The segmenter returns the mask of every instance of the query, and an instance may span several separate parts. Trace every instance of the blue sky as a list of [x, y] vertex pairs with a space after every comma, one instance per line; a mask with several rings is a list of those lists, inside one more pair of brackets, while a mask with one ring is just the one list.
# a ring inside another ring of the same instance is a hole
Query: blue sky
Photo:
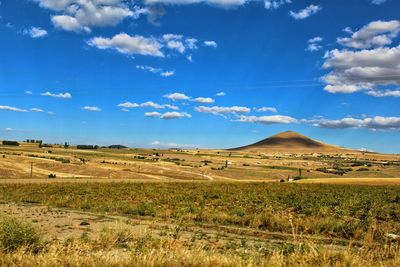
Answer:
[[0, 0], [0, 139], [42, 139], [46, 142], [70, 142], [74, 144], [123, 144], [134, 147], [167, 147], [172, 146], [214, 148], [227, 148], [248, 144], [284, 130], [294, 130], [316, 139], [343, 146], [400, 154], [400, 48], [399, 44], [400, 22], [399, 14], [400, 4], [397, 0], [342, 0], [328, 1], [276, 0], [272, 1], [220, 0], [156, 0], [134, 1], [111, 0]]

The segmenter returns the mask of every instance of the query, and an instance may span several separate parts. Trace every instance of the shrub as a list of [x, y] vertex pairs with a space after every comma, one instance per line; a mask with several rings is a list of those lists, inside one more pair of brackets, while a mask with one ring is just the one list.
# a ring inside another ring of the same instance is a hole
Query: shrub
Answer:
[[33, 226], [27, 222], [18, 220], [15, 218], [8, 217], [0, 218], [0, 248], [6, 251], [14, 251], [22, 247], [26, 247], [32, 249], [37, 248], [40, 240], [37, 232]]
[[95, 146], [91, 145], [77, 145], [77, 149], [97, 149], [99, 148], [96, 144]]

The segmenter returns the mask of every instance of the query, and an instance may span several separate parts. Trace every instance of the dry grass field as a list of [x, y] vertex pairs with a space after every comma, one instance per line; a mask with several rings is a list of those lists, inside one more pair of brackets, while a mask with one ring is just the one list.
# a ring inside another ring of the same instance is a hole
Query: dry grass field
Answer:
[[89, 149], [65, 148], [61, 146], [40, 147], [36, 144], [23, 143], [19, 146], [0, 146], [0, 266], [250, 266], [400, 266], [400, 156], [344, 150], [314, 153], [306, 152], [299, 153], [249, 149], [225, 150], [112, 149], [108, 148]]

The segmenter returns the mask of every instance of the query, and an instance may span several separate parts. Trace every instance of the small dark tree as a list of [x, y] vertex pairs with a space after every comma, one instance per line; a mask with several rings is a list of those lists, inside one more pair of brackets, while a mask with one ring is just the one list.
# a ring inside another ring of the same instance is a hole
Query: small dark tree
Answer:
[[65, 149], [69, 148], [69, 143], [67, 142], [65, 142], [64, 147]]

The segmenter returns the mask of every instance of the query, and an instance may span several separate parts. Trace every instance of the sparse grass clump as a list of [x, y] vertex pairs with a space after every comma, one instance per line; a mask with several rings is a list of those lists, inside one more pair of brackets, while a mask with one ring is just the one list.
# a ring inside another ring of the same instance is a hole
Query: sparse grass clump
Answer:
[[40, 241], [39, 235], [36, 230], [32, 225], [27, 222], [11, 217], [5, 216], [0, 218], [0, 249], [6, 251], [14, 251], [21, 248], [32, 249], [37, 249]]

